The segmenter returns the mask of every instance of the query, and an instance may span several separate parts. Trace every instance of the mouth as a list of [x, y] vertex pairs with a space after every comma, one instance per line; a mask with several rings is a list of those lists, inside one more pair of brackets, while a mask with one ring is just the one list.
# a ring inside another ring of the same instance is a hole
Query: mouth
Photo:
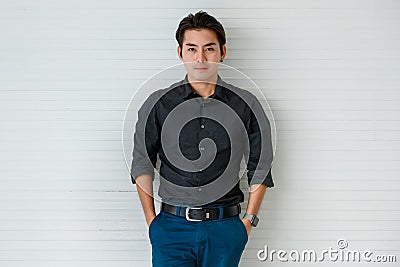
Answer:
[[200, 71], [204, 71], [208, 69], [208, 67], [203, 65], [198, 65], [193, 67], [195, 68], [193, 69]]

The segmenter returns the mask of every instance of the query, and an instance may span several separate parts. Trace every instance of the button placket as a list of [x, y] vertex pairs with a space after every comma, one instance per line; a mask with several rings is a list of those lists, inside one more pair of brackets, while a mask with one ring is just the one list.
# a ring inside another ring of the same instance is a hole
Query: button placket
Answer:
[[[200, 129], [204, 129], [205, 128], [204, 123], [204, 119], [203, 117], [205, 105], [206, 104], [205, 99], [202, 99], [202, 102], [200, 108]], [[204, 151], [205, 149], [204, 147], [200, 147], [200, 151]], [[204, 137], [202, 135], [201, 135], [201, 137]], [[201, 139], [203, 138], [201, 138], [199, 138]]]

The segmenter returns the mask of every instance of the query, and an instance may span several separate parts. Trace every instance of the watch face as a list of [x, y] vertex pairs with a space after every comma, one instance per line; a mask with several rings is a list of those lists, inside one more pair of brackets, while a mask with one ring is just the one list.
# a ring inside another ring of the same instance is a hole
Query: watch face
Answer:
[[259, 218], [257, 216], [253, 216], [252, 221], [251, 219], [251, 224], [255, 227], [256, 227], [259, 221]]
[[259, 221], [259, 218], [255, 215], [247, 214], [246, 213], [244, 217], [250, 220], [252, 226], [255, 227], [256, 227]]

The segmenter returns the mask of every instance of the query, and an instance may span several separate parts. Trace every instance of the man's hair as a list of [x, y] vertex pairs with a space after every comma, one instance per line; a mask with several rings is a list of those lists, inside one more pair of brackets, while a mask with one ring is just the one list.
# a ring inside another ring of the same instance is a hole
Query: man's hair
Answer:
[[[193, 15], [191, 13], [180, 21], [178, 28], [175, 35], [177, 41], [181, 49], [183, 48], [183, 44], [184, 34], [186, 30], [197, 29], [209, 29], [214, 30], [216, 34], [218, 39], [221, 52], [223, 46], [226, 42], [226, 38], [224, 29], [221, 23], [214, 17], [203, 11], [199, 11]], [[181, 51], [181, 57], [182, 55], [182, 50]]]

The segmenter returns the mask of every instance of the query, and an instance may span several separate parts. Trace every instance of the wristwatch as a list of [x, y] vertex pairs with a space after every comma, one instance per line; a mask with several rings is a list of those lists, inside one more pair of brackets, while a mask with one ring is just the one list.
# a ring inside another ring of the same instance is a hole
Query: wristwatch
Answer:
[[251, 223], [252, 226], [255, 227], [256, 227], [259, 221], [259, 218], [255, 215], [245, 213], [243, 217], [244, 219], [248, 219]]

